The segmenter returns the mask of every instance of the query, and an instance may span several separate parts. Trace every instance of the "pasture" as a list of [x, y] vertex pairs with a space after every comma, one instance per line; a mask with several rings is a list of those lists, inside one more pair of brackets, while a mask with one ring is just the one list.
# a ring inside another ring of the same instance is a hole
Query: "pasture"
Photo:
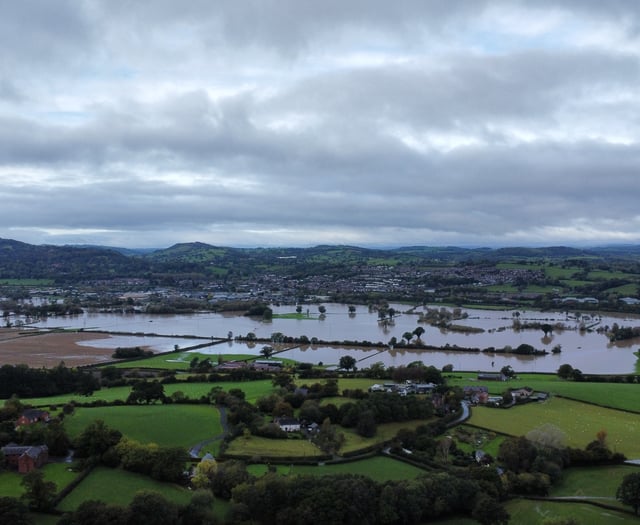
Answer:
[[602, 501], [602, 498], [610, 498], [607, 504], [619, 505], [623, 508], [629, 508], [615, 501], [616, 491], [622, 481], [623, 477], [631, 473], [640, 472], [636, 466], [626, 465], [614, 465], [610, 466], [588, 467], [571, 468], [564, 470], [562, 481], [553, 487], [550, 495], [554, 497], [571, 497], [592, 498], [596, 501]]
[[[71, 483], [77, 477], [79, 473], [68, 469], [72, 466], [66, 463], [48, 463], [40, 469], [44, 474], [45, 480], [54, 482], [58, 492]], [[23, 476], [15, 471], [9, 470], [2, 470], [0, 473], [0, 496], [19, 497], [23, 494], [24, 490], [21, 484]]]
[[[217, 364], [219, 355], [225, 362], [234, 361], [242, 361], [259, 358], [261, 357], [251, 354], [247, 354], [203, 353], [196, 350], [190, 351], [186, 351], [170, 352], [134, 360], [118, 362], [111, 362], [102, 367], [114, 366], [116, 368], [146, 368], [161, 369], [181, 371], [189, 371], [191, 361], [195, 358], [202, 360], [209, 359], [212, 363]], [[287, 363], [294, 363], [290, 360], [277, 358]]]
[[177, 485], [158, 482], [146, 476], [117, 469], [111, 469], [104, 467], [97, 467], [66, 497], [58, 505], [57, 510], [66, 511], [73, 511], [83, 502], [87, 500], [98, 500], [111, 504], [126, 506], [131, 502], [137, 491], [144, 490], [152, 490], [160, 493], [169, 500], [181, 505], [185, 505], [190, 501], [191, 493], [186, 489]]
[[88, 408], [77, 408], [72, 416], [67, 416], [64, 421], [65, 429], [72, 439], [76, 437], [92, 422], [99, 419], [104, 421], [109, 427], [119, 430], [125, 436], [143, 443], [155, 443], [161, 446], [179, 446], [188, 448], [198, 443], [222, 434], [219, 412], [215, 407], [208, 405], [141, 405], [132, 406], [125, 406]]
[[640, 444], [636, 438], [640, 430], [640, 416], [616, 410], [609, 409], [562, 398], [552, 398], [543, 403], [532, 403], [507, 409], [498, 409], [479, 406], [472, 409], [472, 415], [468, 423], [497, 432], [517, 436], [522, 435], [546, 423], [555, 425], [566, 433], [568, 446], [582, 448], [595, 439], [597, 432], [603, 429], [608, 433], [607, 445], [614, 451], [621, 452], [631, 459], [640, 458]]
[[546, 518], [572, 518], [581, 525], [598, 525], [614, 523], [616, 524], [637, 523], [637, 519], [633, 515], [601, 508], [587, 503], [575, 503], [515, 499], [506, 503], [505, 507], [511, 518], [510, 523], [521, 525], [539, 525]]
[[564, 380], [555, 375], [547, 374], [518, 374], [517, 378], [504, 382], [480, 382], [476, 381], [477, 373], [456, 373], [447, 377], [447, 383], [451, 386], [464, 386], [481, 384], [488, 387], [491, 394], [500, 395], [509, 388], [519, 388], [527, 386], [537, 391], [541, 391], [607, 407], [640, 412], [640, 402], [638, 401], [640, 393], [640, 385], [633, 383], [601, 383], [579, 382]]
[[270, 439], [258, 436], [253, 436], [245, 437], [241, 436], [230, 442], [228, 447], [226, 453], [230, 455], [239, 455], [245, 457], [261, 457], [261, 456], [274, 458], [281, 457], [295, 457], [312, 459], [320, 457], [324, 455], [318, 448], [305, 439]]
[[[375, 456], [368, 459], [346, 463], [332, 464], [325, 464], [316, 466], [306, 465], [278, 465], [275, 470], [282, 475], [311, 475], [318, 476], [334, 474], [353, 474], [366, 476], [380, 483], [392, 480], [412, 479], [424, 473], [422, 469], [386, 456]], [[248, 469], [253, 476], [263, 476], [267, 471], [267, 465], [249, 465]]]

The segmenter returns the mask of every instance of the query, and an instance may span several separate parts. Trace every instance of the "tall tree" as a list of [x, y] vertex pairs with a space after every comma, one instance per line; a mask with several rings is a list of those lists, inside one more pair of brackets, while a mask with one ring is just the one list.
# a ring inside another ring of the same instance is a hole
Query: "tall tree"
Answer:
[[348, 371], [354, 368], [355, 368], [356, 363], [356, 359], [353, 357], [348, 355], [346, 356], [342, 356], [339, 360], [339, 369], [343, 369]]
[[640, 508], [640, 473], [632, 473], [625, 476], [624, 477], [621, 484], [618, 488], [616, 494], [616, 498], [624, 504], [632, 506], [636, 515], [637, 515]]
[[45, 481], [43, 472], [39, 470], [33, 470], [25, 475], [20, 484], [26, 489], [22, 497], [29, 507], [31, 509], [38, 511], [46, 511], [51, 509], [56, 492], [56, 484], [50, 481]]

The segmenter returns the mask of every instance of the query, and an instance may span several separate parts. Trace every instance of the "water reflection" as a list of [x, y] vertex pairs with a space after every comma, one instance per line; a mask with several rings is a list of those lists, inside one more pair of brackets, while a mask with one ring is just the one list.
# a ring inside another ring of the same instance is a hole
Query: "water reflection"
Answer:
[[[517, 371], [555, 372], [561, 364], [568, 363], [586, 373], [634, 373], [637, 358], [633, 353], [640, 344], [640, 339], [611, 343], [605, 334], [594, 330], [617, 323], [621, 326], [640, 326], [640, 318], [627, 315], [589, 315], [587, 321], [592, 331], [580, 330], [585, 317], [565, 312], [540, 312], [519, 310], [517, 319], [510, 310], [462, 310], [468, 317], [454, 321], [457, 326], [479, 329], [479, 333], [452, 331], [419, 322], [422, 306], [411, 311], [407, 305], [391, 304], [397, 313], [392, 323], [378, 323], [378, 313], [359, 305], [355, 314], [350, 314], [346, 304], [325, 303], [325, 317], [322, 321], [316, 307], [310, 307], [309, 314], [297, 319], [279, 319], [276, 314], [294, 313], [295, 306], [274, 306], [275, 318], [268, 323], [236, 314], [150, 315], [142, 314], [128, 315], [89, 313], [73, 317], [49, 318], [35, 325], [42, 328], [62, 327], [89, 330], [94, 329], [163, 336], [162, 340], [148, 335], [142, 340], [128, 336], [119, 336], [111, 340], [108, 347], [125, 346], [149, 346], [164, 351], [171, 350], [177, 344], [182, 348], [194, 344], [179, 336], [227, 337], [228, 333], [243, 335], [252, 332], [261, 338], [268, 338], [276, 331], [292, 337], [305, 336], [325, 341], [368, 341], [376, 345], [371, 349], [347, 349], [328, 346], [312, 346], [293, 350], [282, 356], [309, 362], [337, 363], [341, 355], [351, 355], [360, 361], [360, 368], [380, 360], [387, 366], [397, 366], [420, 360], [437, 367], [452, 364], [455, 370], [492, 370], [509, 364]], [[509, 355], [486, 352], [437, 351], [395, 348], [389, 351], [388, 344], [393, 336], [400, 342], [406, 332], [412, 332], [418, 325], [426, 329], [422, 339], [426, 344], [442, 347], [474, 347], [479, 349], [513, 347], [525, 344], [550, 352], [554, 346], [561, 345], [561, 353], [538, 357]], [[258, 354], [261, 346], [250, 347], [242, 342], [224, 343], [225, 352]], [[516, 330], [513, 325], [516, 320], [521, 324], [538, 322], [554, 325], [553, 331], [545, 335], [541, 329]], [[211, 347], [211, 352], [220, 353], [220, 347]], [[104, 343], [92, 341], [90, 345], [97, 346]], [[562, 322], [562, 328], [554, 327]]]

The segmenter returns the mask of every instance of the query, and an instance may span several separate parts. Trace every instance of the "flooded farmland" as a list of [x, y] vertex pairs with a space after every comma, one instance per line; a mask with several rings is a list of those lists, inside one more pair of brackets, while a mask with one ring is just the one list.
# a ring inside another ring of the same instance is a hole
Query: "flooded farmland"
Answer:
[[[325, 303], [326, 313], [320, 317], [317, 305], [305, 305], [301, 319], [277, 318], [277, 314], [290, 314], [296, 310], [292, 305], [272, 307], [276, 318], [270, 321], [262, 321], [240, 315], [207, 313], [183, 315], [111, 314], [91, 313], [70, 317], [50, 318], [33, 325], [42, 328], [60, 327], [148, 335], [142, 336], [121, 335], [82, 343], [93, 346], [148, 346], [159, 351], [169, 351], [177, 345], [183, 348], [197, 343], [182, 338], [191, 335], [203, 337], [226, 338], [229, 333], [241, 337], [252, 331], [259, 338], [268, 338], [277, 332], [294, 337], [305, 336], [323, 341], [368, 341], [375, 344], [370, 348], [337, 348], [326, 345], [312, 345], [291, 350], [280, 356], [313, 363], [335, 364], [342, 355], [351, 355], [359, 361], [358, 366], [363, 368], [379, 360], [388, 366], [400, 366], [417, 360], [439, 367], [450, 364], [457, 370], [497, 370], [508, 364], [518, 372], [555, 372], [561, 364], [568, 363], [586, 373], [624, 374], [635, 372], [637, 357], [632, 353], [640, 348], [640, 339], [611, 343], [605, 333], [596, 330], [616, 323], [621, 326], [640, 326], [640, 318], [631, 316], [581, 314], [572, 311], [550, 312], [471, 309], [463, 309], [464, 318], [453, 322], [460, 327], [470, 327], [473, 331], [466, 332], [442, 329], [418, 322], [424, 309], [399, 304], [391, 305], [397, 312], [392, 323], [380, 323], [376, 311], [371, 311], [365, 306], [358, 306], [355, 314], [350, 314], [346, 304]], [[454, 347], [483, 349], [490, 348], [517, 347], [523, 343], [548, 352], [558, 344], [562, 353], [537, 356], [458, 351]], [[418, 325], [426, 329], [421, 339], [426, 345], [449, 348], [441, 350], [427, 350], [390, 348], [388, 344], [393, 337], [400, 341], [406, 332], [412, 332]], [[262, 344], [253, 345], [243, 342], [229, 341], [209, 348], [210, 353], [242, 353], [259, 354]], [[540, 329], [514, 329], [516, 323], [523, 325], [544, 324], [560, 326], [547, 335]]]

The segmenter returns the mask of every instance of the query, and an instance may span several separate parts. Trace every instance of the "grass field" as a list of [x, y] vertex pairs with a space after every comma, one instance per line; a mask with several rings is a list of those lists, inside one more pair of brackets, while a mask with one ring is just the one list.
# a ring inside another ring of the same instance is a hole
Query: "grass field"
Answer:
[[[506, 382], [487, 382], [482, 384], [489, 388], [490, 393], [500, 395], [508, 388], [519, 388], [528, 386], [538, 391], [544, 391], [578, 400], [624, 410], [636, 411], [640, 412], [640, 385], [633, 383], [593, 383], [569, 381], [561, 379], [555, 375], [547, 374], [519, 374], [517, 379], [510, 380]], [[455, 386], [478, 385], [477, 374], [473, 373], [458, 373], [452, 378], [446, 379], [449, 385]]]
[[123, 387], [105, 388], [95, 392], [89, 396], [85, 396], [77, 394], [66, 394], [55, 396], [45, 397], [29, 398], [21, 399], [21, 402], [34, 406], [47, 407], [53, 405], [61, 405], [73, 401], [84, 403], [95, 401], [101, 401], [112, 402], [118, 400], [126, 400], [132, 388], [127, 386]]
[[411, 429], [428, 422], [428, 420], [415, 420], [413, 421], [407, 421], [382, 424], [377, 426], [376, 434], [370, 438], [366, 438], [361, 436], [356, 433], [355, 429], [339, 429], [345, 436], [345, 442], [339, 452], [341, 454], [348, 453], [363, 449], [377, 444], [386, 442], [394, 438], [399, 430], [404, 428]]
[[505, 506], [511, 517], [510, 523], [521, 525], [539, 525], [546, 518], [573, 518], [581, 525], [592, 525], [638, 523], [637, 517], [624, 513], [612, 511], [587, 504], [540, 501], [516, 499], [508, 502]]
[[186, 489], [177, 485], [158, 482], [146, 476], [141, 475], [117, 469], [110, 469], [102, 467], [98, 467], [65, 498], [60, 503], [56, 509], [66, 511], [74, 510], [85, 500], [100, 500], [107, 503], [126, 506], [130, 503], [137, 491], [144, 490], [153, 490], [159, 492], [166, 498], [180, 505], [186, 505], [190, 500], [192, 494]]
[[0, 496], [5, 497], [20, 497], [24, 491], [22, 485], [21, 487], [22, 476], [16, 472], [3, 470], [5, 471], [0, 472]]
[[[44, 474], [45, 480], [55, 482], [58, 493], [78, 476], [78, 472], [68, 470], [71, 465], [64, 463], [48, 463], [40, 469]], [[23, 476], [14, 471], [4, 470], [0, 472], [0, 497], [20, 497], [24, 491], [21, 485]]]
[[561, 398], [553, 398], [543, 403], [532, 403], [505, 410], [482, 407], [473, 408], [469, 424], [516, 436], [522, 435], [546, 423], [554, 424], [567, 434], [567, 446], [583, 448], [596, 438], [596, 433], [604, 428], [608, 434], [608, 445], [612, 450], [624, 453], [630, 459], [640, 458], [640, 442], [636, 439], [640, 429], [640, 416]]
[[[305, 466], [301, 465], [277, 466], [277, 472], [283, 475], [315, 475], [319, 476], [333, 474], [354, 474], [367, 476], [380, 483], [391, 480], [411, 479], [423, 474], [424, 470], [394, 459], [383, 456], [376, 456], [365, 460], [336, 464], [329, 464], [318, 466]], [[251, 465], [247, 468], [254, 476], [263, 476], [267, 471], [267, 465]]]
[[181, 446], [186, 448], [221, 434], [222, 430], [218, 410], [209, 405], [146, 405], [142, 406], [129, 406], [86, 408], [77, 408], [73, 416], [68, 416], [64, 421], [65, 427], [70, 437], [74, 438], [80, 434], [88, 424], [97, 419], [103, 420], [109, 427], [119, 430], [125, 436], [143, 443], [155, 443], [161, 446]]
[[[218, 360], [218, 354], [207, 354], [194, 351], [183, 351], [179, 352], [172, 352], [137, 360], [111, 363], [103, 365], [103, 368], [111, 366], [118, 368], [146, 368], [163, 369], [181, 371], [188, 371], [190, 363], [196, 357], [200, 360], [209, 359], [212, 363], [217, 364]], [[228, 354], [220, 352], [220, 356], [225, 362], [232, 361], [242, 361], [251, 359], [261, 358], [253, 354]], [[290, 359], [278, 358], [276, 355], [277, 360], [282, 361], [287, 364], [296, 362]]]
[[275, 457], [296, 456], [302, 458], [322, 457], [323, 453], [319, 449], [305, 439], [272, 439], [256, 436], [250, 436], [248, 439], [241, 437], [234, 439], [229, 445], [227, 449], [228, 454], [234, 455]]
[[[616, 491], [623, 479], [627, 474], [640, 472], [638, 467], [627, 465], [615, 465], [611, 466], [570, 468], [564, 471], [562, 481], [553, 488], [550, 495], [556, 497], [593, 497], [596, 502], [600, 498], [611, 498], [615, 499]], [[617, 504], [614, 500], [606, 502], [609, 504]], [[629, 508], [624, 506], [620, 504], [622, 508]]]
[[46, 286], [54, 284], [55, 281], [52, 279], [0, 279], [0, 285], [21, 286]]

